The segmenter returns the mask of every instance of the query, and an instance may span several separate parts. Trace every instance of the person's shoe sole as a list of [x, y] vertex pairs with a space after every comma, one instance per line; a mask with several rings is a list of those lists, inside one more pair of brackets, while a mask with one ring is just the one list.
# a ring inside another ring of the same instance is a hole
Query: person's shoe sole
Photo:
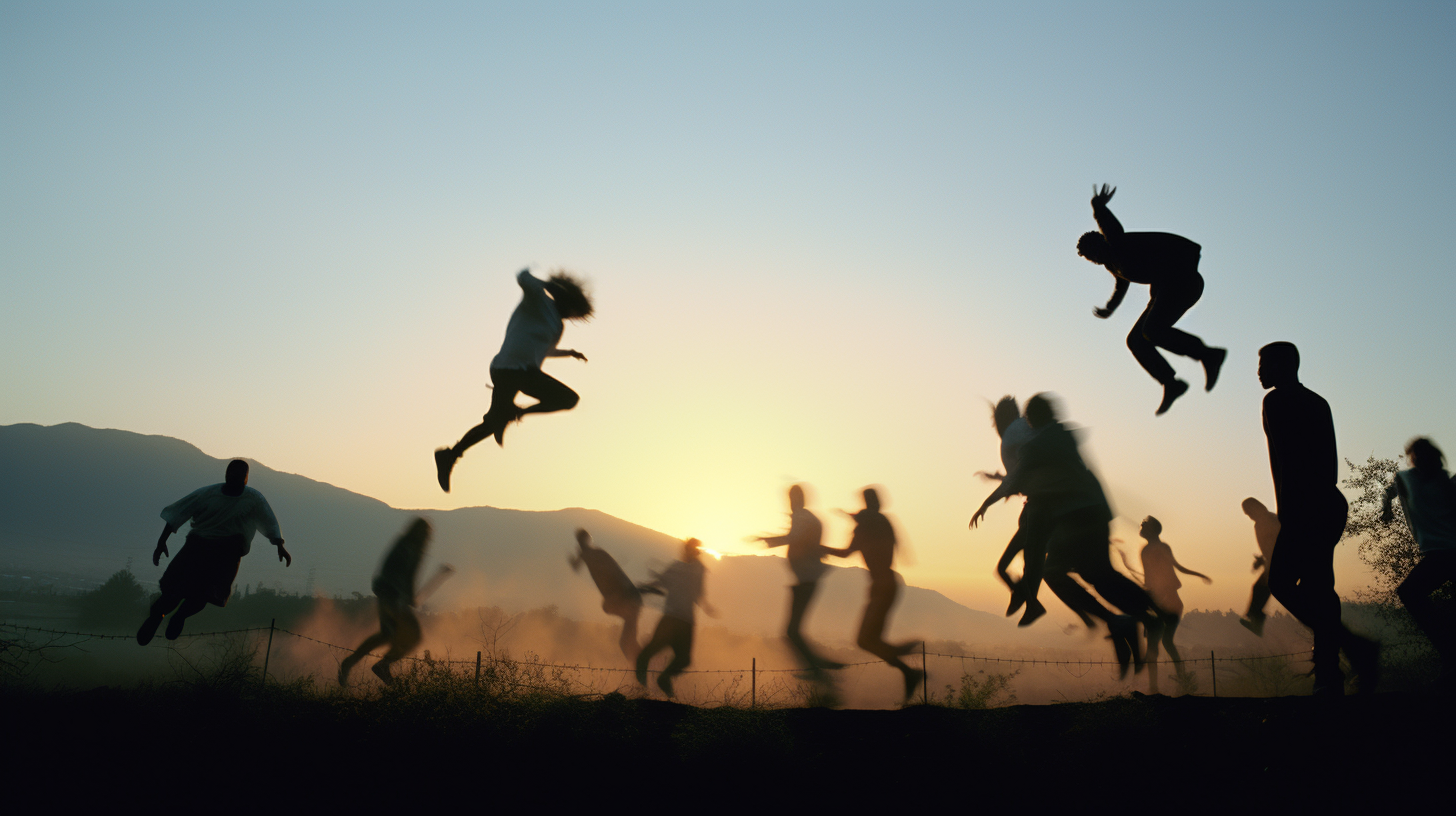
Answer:
[[162, 621], [164, 616], [153, 616], [149, 615], [138, 630], [136, 637], [138, 644], [144, 646], [148, 644], [154, 637]]

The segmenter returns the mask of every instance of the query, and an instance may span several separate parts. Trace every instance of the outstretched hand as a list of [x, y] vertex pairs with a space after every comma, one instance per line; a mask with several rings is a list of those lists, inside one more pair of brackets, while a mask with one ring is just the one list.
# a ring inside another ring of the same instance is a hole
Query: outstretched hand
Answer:
[[280, 561], [284, 561], [286, 567], [291, 566], [291, 556], [284, 546], [284, 539], [273, 539], [272, 542], [277, 548]]
[[1105, 206], [1115, 193], [1116, 188], [1103, 183], [1100, 190], [1094, 184], [1094, 195], [1091, 201], [1093, 207]]
[[169, 550], [164, 543], [159, 541], [153, 555], [153, 560], [154, 566], [159, 566], [161, 556], [166, 555], [170, 556]]
[[580, 352], [575, 350], [572, 350], [568, 353], [573, 357], [586, 363], [588, 360], [586, 356]]
[[975, 475], [987, 480], [1002, 481], [1005, 479], [1005, 475], [1000, 472], [977, 471]]
[[978, 526], [979, 522], [983, 519], [986, 513], [986, 506], [982, 505], [973, 516], [969, 523], [969, 528], [974, 529]]
[[1103, 319], [1107, 319], [1113, 314], [1113, 310], [1105, 307], [1096, 307], [1093, 312], [1096, 317]]

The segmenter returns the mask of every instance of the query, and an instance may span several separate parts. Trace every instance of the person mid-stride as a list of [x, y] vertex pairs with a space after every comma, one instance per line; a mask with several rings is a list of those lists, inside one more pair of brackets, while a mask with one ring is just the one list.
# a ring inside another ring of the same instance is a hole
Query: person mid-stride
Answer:
[[1127, 337], [1127, 346], [1144, 369], [1165, 388], [1156, 415], [1164, 414], [1189, 388], [1188, 384], [1175, 376], [1174, 370], [1156, 349], [1160, 348], [1201, 362], [1206, 374], [1205, 390], [1212, 391], [1227, 353], [1226, 349], [1207, 346], [1197, 337], [1173, 326], [1200, 298], [1205, 284], [1197, 269], [1201, 254], [1200, 245], [1178, 235], [1152, 232], [1126, 233], [1106, 205], [1116, 190], [1104, 184], [1090, 201], [1100, 232], [1086, 232], [1078, 241], [1078, 255], [1104, 267], [1115, 276], [1115, 290], [1105, 306], [1093, 310], [1097, 318], [1110, 318], [1125, 297], [1130, 282], [1150, 285], [1150, 301]]
[[[559, 270], [544, 281], [534, 278], [528, 269], [518, 273], [517, 280], [523, 291], [522, 298], [510, 318], [502, 346], [490, 365], [493, 394], [490, 406], [481, 423], [468, 431], [454, 446], [435, 450], [438, 484], [447, 493], [450, 489], [450, 478], [456, 462], [472, 446], [492, 435], [500, 446], [507, 426], [528, 414], [568, 410], [576, 406], [580, 397], [570, 388], [542, 371], [541, 366], [547, 357], [573, 357], [585, 362], [587, 358], [576, 350], [558, 348], [566, 320], [585, 320], [593, 314], [593, 302], [581, 282], [572, 274]], [[516, 393], [524, 393], [537, 399], [537, 403], [524, 407], [515, 405]]]

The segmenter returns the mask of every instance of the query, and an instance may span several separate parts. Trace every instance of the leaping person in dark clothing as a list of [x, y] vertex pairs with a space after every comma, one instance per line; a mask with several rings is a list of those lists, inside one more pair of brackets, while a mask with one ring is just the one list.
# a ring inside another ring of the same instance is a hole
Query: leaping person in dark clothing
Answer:
[[1178, 235], [1153, 232], [1126, 232], [1106, 205], [1116, 190], [1104, 184], [1090, 201], [1100, 232], [1086, 232], [1078, 241], [1079, 255], [1108, 269], [1115, 277], [1115, 290], [1104, 308], [1093, 309], [1096, 317], [1110, 318], [1125, 297], [1130, 283], [1149, 284], [1151, 300], [1127, 337], [1127, 345], [1143, 368], [1164, 387], [1163, 399], [1155, 414], [1162, 415], [1189, 389], [1188, 384], [1175, 376], [1174, 370], [1158, 351], [1158, 347], [1202, 362], [1206, 376], [1205, 391], [1213, 389], [1227, 353], [1226, 349], [1207, 346], [1199, 338], [1173, 326], [1200, 298], [1205, 284], [1197, 269], [1201, 253], [1200, 245]]
[[[522, 298], [509, 320], [502, 347], [490, 364], [490, 374], [494, 389], [490, 406], [481, 423], [471, 429], [453, 446], [436, 450], [434, 455], [439, 486], [448, 493], [453, 468], [465, 451], [492, 435], [501, 446], [506, 428], [528, 414], [562, 411], [575, 407], [580, 398], [573, 390], [541, 370], [542, 363], [549, 357], [572, 357], [586, 362], [586, 356], [575, 350], [558, 348], [566, 320], [586, 320], [594, 312], [591, 298], [577, 278], [566, 272], [557, 272], [544, 281], [536, 278], [526, 269], [518, 273], [517, 280], [523, 291]], [[516, 393], [525, 393], [539, 401], [523, 408], [515, 404]]]

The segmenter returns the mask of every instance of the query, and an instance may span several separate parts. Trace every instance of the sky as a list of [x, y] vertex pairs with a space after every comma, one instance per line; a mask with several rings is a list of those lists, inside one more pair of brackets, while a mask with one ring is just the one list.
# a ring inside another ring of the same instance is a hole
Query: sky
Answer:
[[[308, 3], [8, 3], [0, 4], [0, 424], [73, 422], [181, 438], [218, 457], [243, 456], [408, 508], [592, 508], [729, 553], [761, 552], [744, 537], [785, 529], [787, 487], [803, 481], [838, 547], [863, 485], [879, 485], [906, 544], [905, 579], [982, 610], [1005, 602], [991, 568], [1015, 526], [1015, 507], [997, 507], [974, 533], [966, 523], [991, 486], [974, 474], [999, 467], [988, 399], [1053, 391], [1112, 495], [1121, 545], [1136, 553], [1136, 522], [1154, 513], [1180, 562], [1215, 578], [1184, 587], [1189, 608], [1243, 608], [1255, 546], [1242, 498], [1273, 502], [1255, 370], [1259, 346], [1291, 340], [1303, 351], [1302, 380], [1331, 403], [1342, 458], [1395, 457], [1416, 433], [1456, 448], [1450, 320], [1456, 287], [1442, 236], [1455, 219], [1456, 7], [1449, 3]], [[1164, 417], [1153, 416], [1161, 390], [1134, 362], [1123, 340], [1147, 299], [1140, 286], [1107, 322], [1090, 313], [1112, 293], [1112, 276], [1076, 255], [1076, 237], [1094, 227], [1088, 200], [1100, 182], [1118, 186], [1111, 208], [1128, 230], [1177, 232], [1201, 244], [1205, 296], [1178, 325], [1230, 351], [1218, 389], [1204, 394], [1196, 361], [1171, 360], [1194, 388]], [[590, 358], [549, 360], [545, 368], [583, 396], [573, 412], [532, 418], [462, 458], [448, 496], [435, 486], [432, 450], [454, 442], [489, 406], [488, 368], [519, 295], [515, 272], [569, 268], [592, 281], [597, 316], [568, 326], [561, 344]], [[1337, 551], [1338, 589], [1347, 596], [1368, 580], [1350, 545]]]

